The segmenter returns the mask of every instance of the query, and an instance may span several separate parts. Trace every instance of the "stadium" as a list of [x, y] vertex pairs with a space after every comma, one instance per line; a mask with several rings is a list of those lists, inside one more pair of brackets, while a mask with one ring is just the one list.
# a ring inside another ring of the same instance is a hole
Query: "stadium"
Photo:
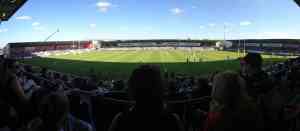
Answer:
[[[27, 41], [7, 42], [1, 50], [0, 115], [0, 129], [20, 130], [25, 129], [30, 131], [39, 130], [63, 130], [67, 131], [76, 130], [80, 131], [149, 130], [170, 130], [191, 131], [198, 130], [202, 131], [217, 130], [283, 130], [296, 131], [300, 129], [300, 90], [299, 85], [300, 67], [300, 39], [280, 38], [227, 38], [226, 24], [224, 24], [224, 38], [208, 39], [155, 38], [139, 39], [109, 39], [52, 40], [62, 31], [58, 29], [54, 32], [49, 33], [44, 41]], [[12, 1], [0, 0], [0, 20], [4, 23], [15, 23], [12, 19], [14, 14], [19, 13], [23, 5], [30, 4], [31, 0], [16, 0]], [[118, 8], [102, 1], [97, 4], [101, 13], [106, 12], [108, 8]], [[175, 15], [184, 12], [177, 8], [172, 10]], [[0, 33], [6, 33], [8, 29], [2, 29], [0, 23]], [[39, 22], [32, 23], [33, 28], [40, 26]], [[18, 18], [14, 19], [29, 20], [33, 19], [28, 17]], [[295, 0], [294, 5], [299, 5], [299, 1]], [[91, 24], [90, 28], [95, 28], [96, 24]], [[214, 23], [207, 26], [213, 27]], [[246, 25], [241, 22], [240, 26]], [[59, 123], [63, 121], [67, 123]]]
[[198, 74], [206, 75], [217, 70], [237, 69], [239, 65], [238, 58], [243, 56], [247, 52], [257, 52], [267, 54], [263, 56], [266, 58], [266, 64], [275, 61], [281, 61], [294, 56], [297, 56], [299, 47], [298, 41], [280, 40], [274, 41], [270, 40], [264, 43], [264, 40], [244, 40], [250, 42], [245, 44], [245, 50], [243, 47], [239, 47], [237, 41], [232, 41], [230, 46], [224, 46], [222, 41], [199, 41], [187, 40], [183, 41], [169, 40], [146, 40], [142, 41], [74, 41], [52, 42], [22, 43], [9, 43], [6, 48], [9, 53], [5, 54], [11, 58], [22, 59], [27, 64], [32, 64], [40, 67], [44, 67], [63, 72], [79, 75], [87, 75], [90, 70], [94, 70], [96, 74], [102, 73], [107, 74], [113, 78], [125, 78], [129, 76], [131, 71], [139, 65], [148, 63], [149, 64], [157, 64], [161, 66], [164, 71], [173, 72], [181, 74], [195, 75]]

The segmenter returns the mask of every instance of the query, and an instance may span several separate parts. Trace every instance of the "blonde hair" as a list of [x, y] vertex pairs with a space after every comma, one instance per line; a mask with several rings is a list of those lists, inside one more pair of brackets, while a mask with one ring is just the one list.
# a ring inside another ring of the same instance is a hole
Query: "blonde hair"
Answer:
[[212, 98], [218, 102], [226, 108], [229, 108], [230, 110], [234, 110], [236, 109], [242, 104], [246, 101], [250, 100], [250, 99], [246, 90], [246, 88], [245, 81], [240, 77], [238, 73], [231, 71], [224, 71], [226, 72], [222, 72], [216, 75], [213, 80], [213, 87]]

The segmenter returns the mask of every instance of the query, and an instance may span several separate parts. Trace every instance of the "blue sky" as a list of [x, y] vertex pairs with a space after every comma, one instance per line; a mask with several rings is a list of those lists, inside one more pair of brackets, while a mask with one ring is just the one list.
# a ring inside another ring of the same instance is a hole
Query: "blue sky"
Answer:
[[158, 39], [184, 39], [188, 38], [197, 39], [222, 39], [224, 32], [224, 25], [226, 25], [226, 38], [230, 39], [243, 38], [300, 38], [300, 8], [291, 0], [29, 0], [8, 22], [3, 22], [0, 26], [0, 47], [9, 42], [32, 41], [42, 41], [53, 32], [59, 28], [60, 32], [53, 36], [50, 40], [75, 40], [98, 39], [149, 39], [153, 38]]

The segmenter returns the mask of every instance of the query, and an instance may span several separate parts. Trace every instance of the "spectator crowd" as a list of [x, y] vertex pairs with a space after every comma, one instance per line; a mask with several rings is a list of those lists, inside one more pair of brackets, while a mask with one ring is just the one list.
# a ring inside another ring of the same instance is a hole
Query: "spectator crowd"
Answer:
[[157, 65], [142, 65], [133, 71], [128, 81], [124, 80], [110, 80], [106, 79], [100, 80], [94, 75], [87, 77], [81, 77], [52, 71], [45, 68], [38, 68], [20, 63], [12, 59], [0, 58], [0, 131], [17, 131], [21, 130], [30, 131], [95, 131], [107, 130], [111, 131], [128, 130], [144, 130], [201, 131], [213, 131], [244, 130], [248, 131], [265, 130], [295, 131], [300, 130], [300, 86], [300, 58], [293, 58], [281, 63], [276, 63], [263, 67], [263, 60], [260, 54], [249, 53], [244, 57], [239, 59], [240, 63], [240, 71], [219, 71], [212, 73], [208, 78], [175, 74], [161, 71]]

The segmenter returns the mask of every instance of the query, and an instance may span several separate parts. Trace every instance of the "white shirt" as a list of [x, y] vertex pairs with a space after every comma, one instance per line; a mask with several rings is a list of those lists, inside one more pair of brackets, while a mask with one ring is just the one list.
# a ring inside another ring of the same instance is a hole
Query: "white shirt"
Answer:
[[32, 86], [36, 86], [36, 83], [31, 79], [27, 80], [26, 79], [24, 86], [23, 85], [24, 91], [28, 91], [31, 87], [32, 89]]

